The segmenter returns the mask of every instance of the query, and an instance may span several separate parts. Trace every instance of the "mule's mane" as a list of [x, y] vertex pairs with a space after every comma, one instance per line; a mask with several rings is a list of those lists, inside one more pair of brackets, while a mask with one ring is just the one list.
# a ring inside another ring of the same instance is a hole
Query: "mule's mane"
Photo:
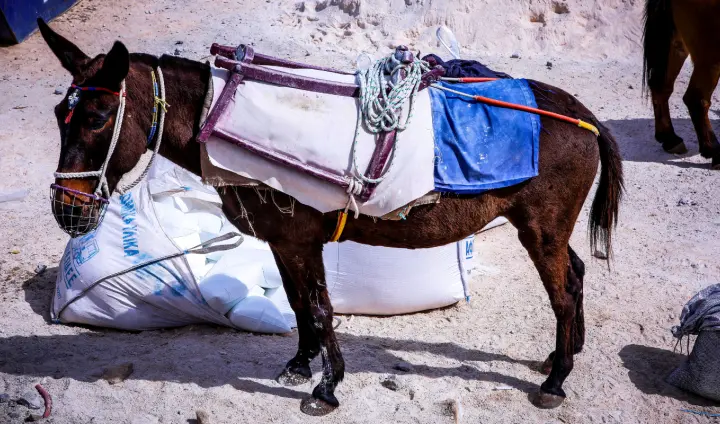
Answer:
[[146, 53], [130, 53], [130, 59], [132, 63], [142, 63], [155, 68], [159, 66], [164, 67], [175, 67], [204, 72], [208, 72], [210, 68], [209, 62], [201, 62], [182, 57], [164, 54], [159, 57]]

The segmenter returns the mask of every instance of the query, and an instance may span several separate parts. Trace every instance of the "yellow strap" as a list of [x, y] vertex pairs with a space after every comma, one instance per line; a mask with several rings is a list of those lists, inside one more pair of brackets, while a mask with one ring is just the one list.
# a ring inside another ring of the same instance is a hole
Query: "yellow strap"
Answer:
[[599, 136], [599, 131], [595, 126], [581, 120], [578, 120], [578, 127], [588, 130], [592, 132], [597, 136]]
[[348, 214], [346, 212], [340, 211], [338, 217], [337, 224], [334, 232], [329, 242], [334, 242], [338, 241], [344, 229], [346, 222]]

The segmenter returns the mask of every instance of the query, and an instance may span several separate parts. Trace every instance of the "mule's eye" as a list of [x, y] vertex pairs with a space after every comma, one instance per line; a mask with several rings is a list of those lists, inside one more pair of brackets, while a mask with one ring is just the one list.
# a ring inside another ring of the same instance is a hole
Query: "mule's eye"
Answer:
[[108, 118], [103, 116], [94, 116], [94, 115], [89, 117], [88, 124], [89, 129], [94, 130], [99, 130], [103, 128], [106, 124], [108, 120]]

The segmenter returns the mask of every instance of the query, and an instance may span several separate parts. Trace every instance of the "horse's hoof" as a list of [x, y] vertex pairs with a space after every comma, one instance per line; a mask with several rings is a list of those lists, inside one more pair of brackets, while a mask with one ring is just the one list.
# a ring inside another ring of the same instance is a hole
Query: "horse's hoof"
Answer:
[[531, 401], [536, 407], [543, 409], [551, 409], [556, 408], [562, 404], [565, 399], [565, 396], [560, 396], [545, 392], [541, 389], [532, 396]]
[[301, 385], [310, 382], [311, 378], [292, 371], [286, 368], [276, 377], [276, 381], [280, 384], [287, 387], [291, 387]]
[[680, 155], [688, 152], [688, 150], [681, 138], [679, 141], [675, 141], [667, 142], [663, 143], [663, 148], [667, 153], [676, 154]]
[[333, 411], [339, 406], [339, 402], [334, 398], [336, 405], [332, 405], [332, 404], [320, 399], [318, 399], [312, 396], [308, 396], [302, 400], [300, 408], [302, 412], [308, 415], [313, 416], [323, 416], [328, 414]]

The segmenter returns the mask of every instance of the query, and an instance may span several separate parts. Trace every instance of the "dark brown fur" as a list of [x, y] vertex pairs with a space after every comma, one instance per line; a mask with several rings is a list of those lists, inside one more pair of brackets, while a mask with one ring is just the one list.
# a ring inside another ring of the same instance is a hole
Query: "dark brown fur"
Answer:
[[644, 66], [645, 82], [650, 89], [655, 117], [655, 137], [665, 150], [672, 153], [686, 153], [687, 149], [682, 139], [675, 133], [671, 120], [668, 101], [673, 91], [675, 81], [689, 54], [693, 62], [694, 69], [683, 100], [687, 107], [697, 135], [701, 155], [706, 158], [712, 158], [712, 169], [720, 169], [720, 145], [708, 119], [708, 113], [711, 103], [711, 97], [720, 76], [720, 0], [647, 0], [645, 14], [644, 45]]
[[[557, 319], [557, 336], [554, 352], [544, 364], [550, 374], [532, 402], [541, 407], [557, 407], [566, 396], [561, 386], [573, 367], [573, 355], [581, 350], [584, 342], [583, 293], [584, 265], [568, 243], [584, 201], [593, 184], [599, 161], [603, 166], [590, 217], [591, 244], [599, 241], [609, 253], [611, 246], [610, 232], [616, 221], [622, 186], [621, 162], [614, 139], [584, 106], [564, 91], [535, 81], [532, 85], [540, 108], [584, 119], [597, 125], [601, 131], [600, 137], [566, 123], [543, 118], [539, 176], [516, 186], [476, 196], [444, 196], [438, 204], [416, 207], [405, 221], [376, 221], [366, 216], [349, 220], [341, 239], [372, 245], [414, 249], [444, 245], [477, 232], [495, 217], [505, 215], [518, 230], [519, 239], [530, 255], [541, 277]], [[288, 363], [278, 379], [285, 384], [297, 384], [311, 377], [309, 362], [320, 353], [323, 361], [323, 379], [301, 406], [304, 412], [315, 415], [327, 413], [340, 404], [334, 395], [335, 386], [344, 378], [344, 363], [332, 325], [333, 309], [326, 291], [322, 252], [336, 225], [337, 213], [324, 214], [296, 202], [293, 214], [282, 213], [276, 205], [289, 206], [292, 198], [276, 191], [273, 202], [263, 202], [253, 188], [230, 187], [219, 189], [224, 212], [242, 232], [254, 235], [268, 242], [276, 259], [289, 300], [297, 316], [299, 343], [297, 355]], [[161, 154], [194, 173], [200, 174], [198, 144], [193, 140], [198, 132], [199, 111], [206, 93], [209, 67], [182, 59], [163, 56], [157, 59], [142, 55], [129, 55], [130, 69], [126, 79], [129, 98], [119, 148], [123, 153], [110, 170], [113, 185], [124, 170], [136, 164], [131, 159], [145, 152], [145, 136], [149, 123], [151, 101], [149, 80], [151, 67], [160, 65], [165, 75], [169, 108]], [[103, 56], [70, 67], [76, 80], [89, 77], [105, 60], [122, 61], [111, 56], [124, 53], [118, 48]], [[44, 26], [43, 33], [51, 48], [62, 61], [66, 51], [76, 48]], [[67, 143], [76, 146], [107, 143], [108, 134], [100, 137], [79, 132]], [[82, 167], [72, 161], [87, 161], [82, 155], [70, 159], [61, 153], [60, 169]]]

